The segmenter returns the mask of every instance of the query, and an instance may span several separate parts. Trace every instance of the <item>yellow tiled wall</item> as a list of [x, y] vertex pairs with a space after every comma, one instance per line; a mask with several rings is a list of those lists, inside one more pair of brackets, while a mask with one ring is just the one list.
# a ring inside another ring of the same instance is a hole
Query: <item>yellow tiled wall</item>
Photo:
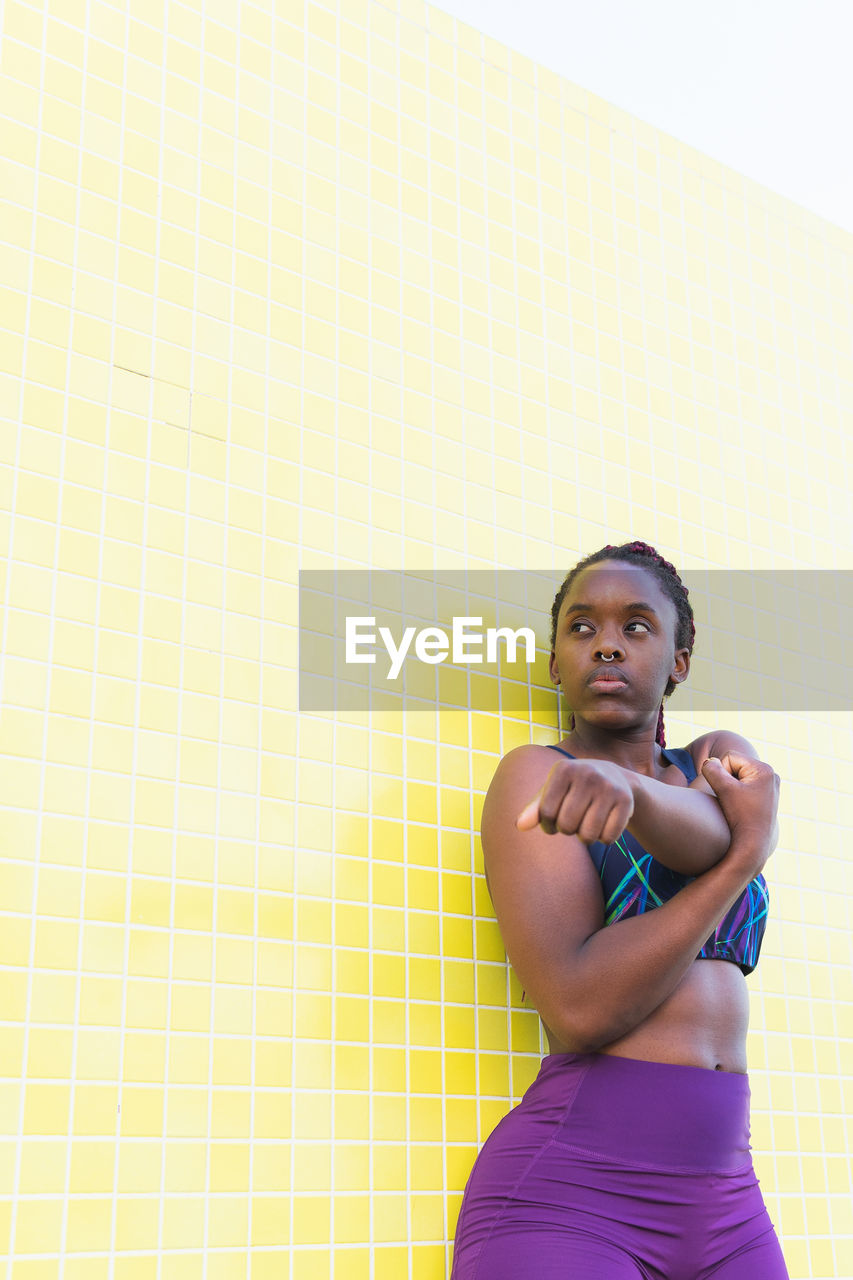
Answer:
[[[555, 588], [578, 557], [607, 542], [643, 537], [682, 568], [850, 568], [851, 236], [420, 2], [300, 0], [8, 0], [3, 8], [0, 259], [2, 702], [0, 706], [0, 1111], [4, 1280], [442, 1280], [463, 1187], [479, 1145], [533, 1078], [546, 1045], [509, 969], [485, 889], [478, 833], [481, 800], [500, 755], [518, 742], [554, 740], [557, 712], [540, 663], [530, 712], [479, 683], [470, 710], [403, 718], [297, 712], [297, 568], [553, 568]], [[750, 1052], [755, 1162], [794, 1277], [853, 1277], [850, 1149], [853, 1084], [849, 813], [853, 737], [848, 714], [754, 713], [703, 722], [667, 711], [670, 745], [723, 722], [746, 733], [785, 778], [781, 843], [767, 871], [775, 908], [752, 989]], [[815, 635], [815, 656], [823, 657], [848, 637]]]

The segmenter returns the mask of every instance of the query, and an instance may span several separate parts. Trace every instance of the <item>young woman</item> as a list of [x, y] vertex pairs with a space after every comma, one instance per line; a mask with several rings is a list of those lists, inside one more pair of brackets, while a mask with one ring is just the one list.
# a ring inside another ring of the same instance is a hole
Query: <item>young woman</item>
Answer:
[[688, 675], [694, 636], [692, 607], [676, 570], [645, 542], [604, 547], [578, 564], [565, 579], [553, 604], [550, 673], [573, 712], [570, 733], [558, 746], [522, 745], [502, 758], [485, 799], [481, 830], [487, 883], [509, 960], [543, 1021], [550, 1049], [520, 1104], [501, 1120], [481, 1149], [467, 1183], [456, 1228], [452, 1280], [787, 1280], [786, 1265], [751, 1162], [746, 1041], [749, 1008], [745, 976], [757, 965], [769, 900], [761, 870], [776, 844], [779, 778], [744, 738], [728, 731], [710, 732], [681, 749], [665, 749], [663, 701]]

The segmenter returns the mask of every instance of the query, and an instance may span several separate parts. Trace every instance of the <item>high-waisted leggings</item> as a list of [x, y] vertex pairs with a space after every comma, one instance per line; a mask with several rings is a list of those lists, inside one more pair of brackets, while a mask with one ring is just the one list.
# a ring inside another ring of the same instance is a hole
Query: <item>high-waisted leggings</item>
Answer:
[[466, 1185], [456, 1229], [451, 1280], [675, 1280], [789, 1280], [786, 1265], [753, 1168], [749, 1138], [750, 1089], [746, 1074], [590, 1053], [545, 1055], [537, 1076], [517, 1106], [500, 1121], [479, 1152]]

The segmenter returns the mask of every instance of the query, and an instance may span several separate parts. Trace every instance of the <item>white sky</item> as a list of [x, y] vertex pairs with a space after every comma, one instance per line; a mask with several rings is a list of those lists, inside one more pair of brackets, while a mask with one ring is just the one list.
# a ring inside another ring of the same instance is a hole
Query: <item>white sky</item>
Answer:
[[853, 233], [853, 4], [848, 0], [710, 0], [701, 3], [674, 0], [439, 0], [436, 6], [638, 117]]

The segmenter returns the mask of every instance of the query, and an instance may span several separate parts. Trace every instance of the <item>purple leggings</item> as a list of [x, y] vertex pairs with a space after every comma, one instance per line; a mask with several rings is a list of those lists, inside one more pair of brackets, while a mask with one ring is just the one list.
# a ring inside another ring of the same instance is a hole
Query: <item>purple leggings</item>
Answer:
[[673, 1280], [788, 1280], [788, 1271], [752, 1165], [749, 1124], [750, 1089], [746, 1074], [590, 1053], [563, 1053], [544, 1056], [537, 1076], [517, 1106], [502, 1118], [482, 1147], [467, 1181], [456, 1229], [451, 1280]]

